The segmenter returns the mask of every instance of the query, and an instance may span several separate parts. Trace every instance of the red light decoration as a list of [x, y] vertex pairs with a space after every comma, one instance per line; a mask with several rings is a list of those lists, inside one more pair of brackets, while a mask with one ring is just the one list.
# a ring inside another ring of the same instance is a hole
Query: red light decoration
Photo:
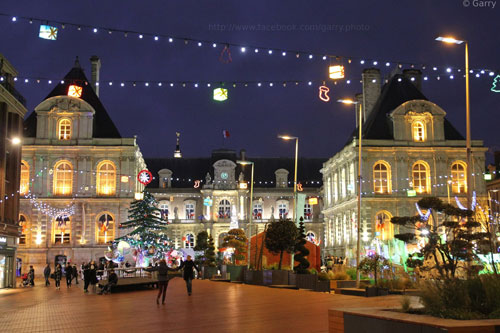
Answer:
[[325, 87], [324, 85], [319, 87], [319, 97], [322, 101], [327, 102], [331, 101], [330, 100], [330, 96], [329, 98], [328, 93], [330, 89], [326, 86]]
[[200, 180], [195, 180], [194, 182], [194, 186], [192, 187], [196, 188], [199, 188], [200, 186]]

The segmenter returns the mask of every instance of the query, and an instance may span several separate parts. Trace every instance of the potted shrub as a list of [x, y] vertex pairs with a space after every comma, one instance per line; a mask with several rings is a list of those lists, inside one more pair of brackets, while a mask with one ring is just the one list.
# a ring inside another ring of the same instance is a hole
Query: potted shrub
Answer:
[[366, 287], [366, 297], [377, 296], [388, 295], [388, 288], [380, 288], [378, 285], [378, 275], [383, 268], [389, 265], [388, 260], [382, 256], [378, 254], [374, 254], [366, 257], [361, 261], [358, 267], [360, 271], [366, 274], [372, 274], [374, 277], [374, 287]]

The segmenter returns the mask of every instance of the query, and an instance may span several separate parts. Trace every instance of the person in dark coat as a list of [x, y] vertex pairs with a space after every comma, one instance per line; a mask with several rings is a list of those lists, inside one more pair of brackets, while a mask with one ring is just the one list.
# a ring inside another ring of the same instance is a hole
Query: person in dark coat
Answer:
[[87, 293], [88, 291], [88, 287], [89, 285], [93, 285], [95, 289], [95, 284], [98, 282], [97, 277], [97, 266], [94, 261], [92, 261], [87, 265], [85, 266], [84, 273], [84, 292]]
[[62, 278], [62, 269], [60, 264], [57, 264], [56, 268], [55, 269], [54, 276], [56, 289], [60, 290], [60, 282]]
[[75, 280], [75, 284], [78, 284], [78, 270], [76, 264], [73, 264], [72, 269], [72, 275]]
[[195, 268], [198, 273], [200, 272], [189, 254], [186, 261], [182, 261], [180, 266], [177, 268], [178, 270], [183, 269], [183, 277], [186, 282], [187, 291], [189, 296], [191, 295], [192, 291], [192, 281], [194, 278], [194, 270]]
[[28, 277], [29, 283], [33, 288], [35, 285], [34, 280], [35, 276], [35, 272], [33, 267], [31, 264], [30, 269], [28, 273]]
[[45, 287], [50, 286], [49, 278], [50, 278], [51, 271], [50, 264], [47, 264], [45, 268], [44, 269]]
[[115, 273], [113, 269], [112, 268], [109, 272], [108, 281], [106, 285], [104, 286], [99, 294], [101, 295], [109, 293], [111, 293], [111, 288], [116, 285], [118, 284], [118, 277], [116, 273]]
[[65, 268], [65, 274], [67, 286], [67, 288], [71, 288], [71, 284], [73, 276], [72, 266], [68, 263], [66, 267]]
[[154, 267], [150, 267], [145, 269], [150, 272], [154, 271], [158, 272], [157, 276], [158, 282], [158, 286], [159, 292], [156, 301], [157, 304], [159, 304], [159, 300], [161, 295], [162, 297], [162, 304], [165, 304], [166, 291], [167, 289], [169, 280], [168, 275], [168, 271], [175, 271], [175, 269], [169, 268], [166, 263], [167, 262], [164, 259], [160, 260], [159, 264]]

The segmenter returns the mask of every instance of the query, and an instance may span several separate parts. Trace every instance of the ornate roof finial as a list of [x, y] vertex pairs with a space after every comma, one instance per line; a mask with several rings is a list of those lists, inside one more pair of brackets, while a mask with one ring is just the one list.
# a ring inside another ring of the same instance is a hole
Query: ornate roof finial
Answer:
[[78, 56], [77, 55], [75, 60], [74, 67], [75, 68], [81, 68], [81, 67]]
[[182, 158], [182, 154], [180, 148], [180, 132], [176, 132], [176, 148], [174, 152], [174, 158]]

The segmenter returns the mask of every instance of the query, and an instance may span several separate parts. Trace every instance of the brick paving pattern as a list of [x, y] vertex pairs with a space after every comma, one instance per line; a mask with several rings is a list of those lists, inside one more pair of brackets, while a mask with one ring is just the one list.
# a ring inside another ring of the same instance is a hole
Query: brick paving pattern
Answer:
[[390, 296], [369, 298], [296, 290], [286, 290], [264, 287], [203, 280], [193, 280], [193, 295], [188, 297], [183, 279], [176, 278], [170, 281], [165, 305], [156, 305], [156, 290], [145, 290], [124, 292], [108, 295], [84, 294], [81, 288], [82, 284], [69, 289], [62, 283], [61, 290], [56, 290], [53, 281], [49, 288], [44, 287], [42, 279], [37, 279], [35, 288], [23, 288], [11, 290], [0, 290], [0, 332], [127, 332], [131, 333], [148, 332], [297, 332], [328, 332], [328, 309], [338, 307], [346, 308], [398, 306], [401, 296]]

